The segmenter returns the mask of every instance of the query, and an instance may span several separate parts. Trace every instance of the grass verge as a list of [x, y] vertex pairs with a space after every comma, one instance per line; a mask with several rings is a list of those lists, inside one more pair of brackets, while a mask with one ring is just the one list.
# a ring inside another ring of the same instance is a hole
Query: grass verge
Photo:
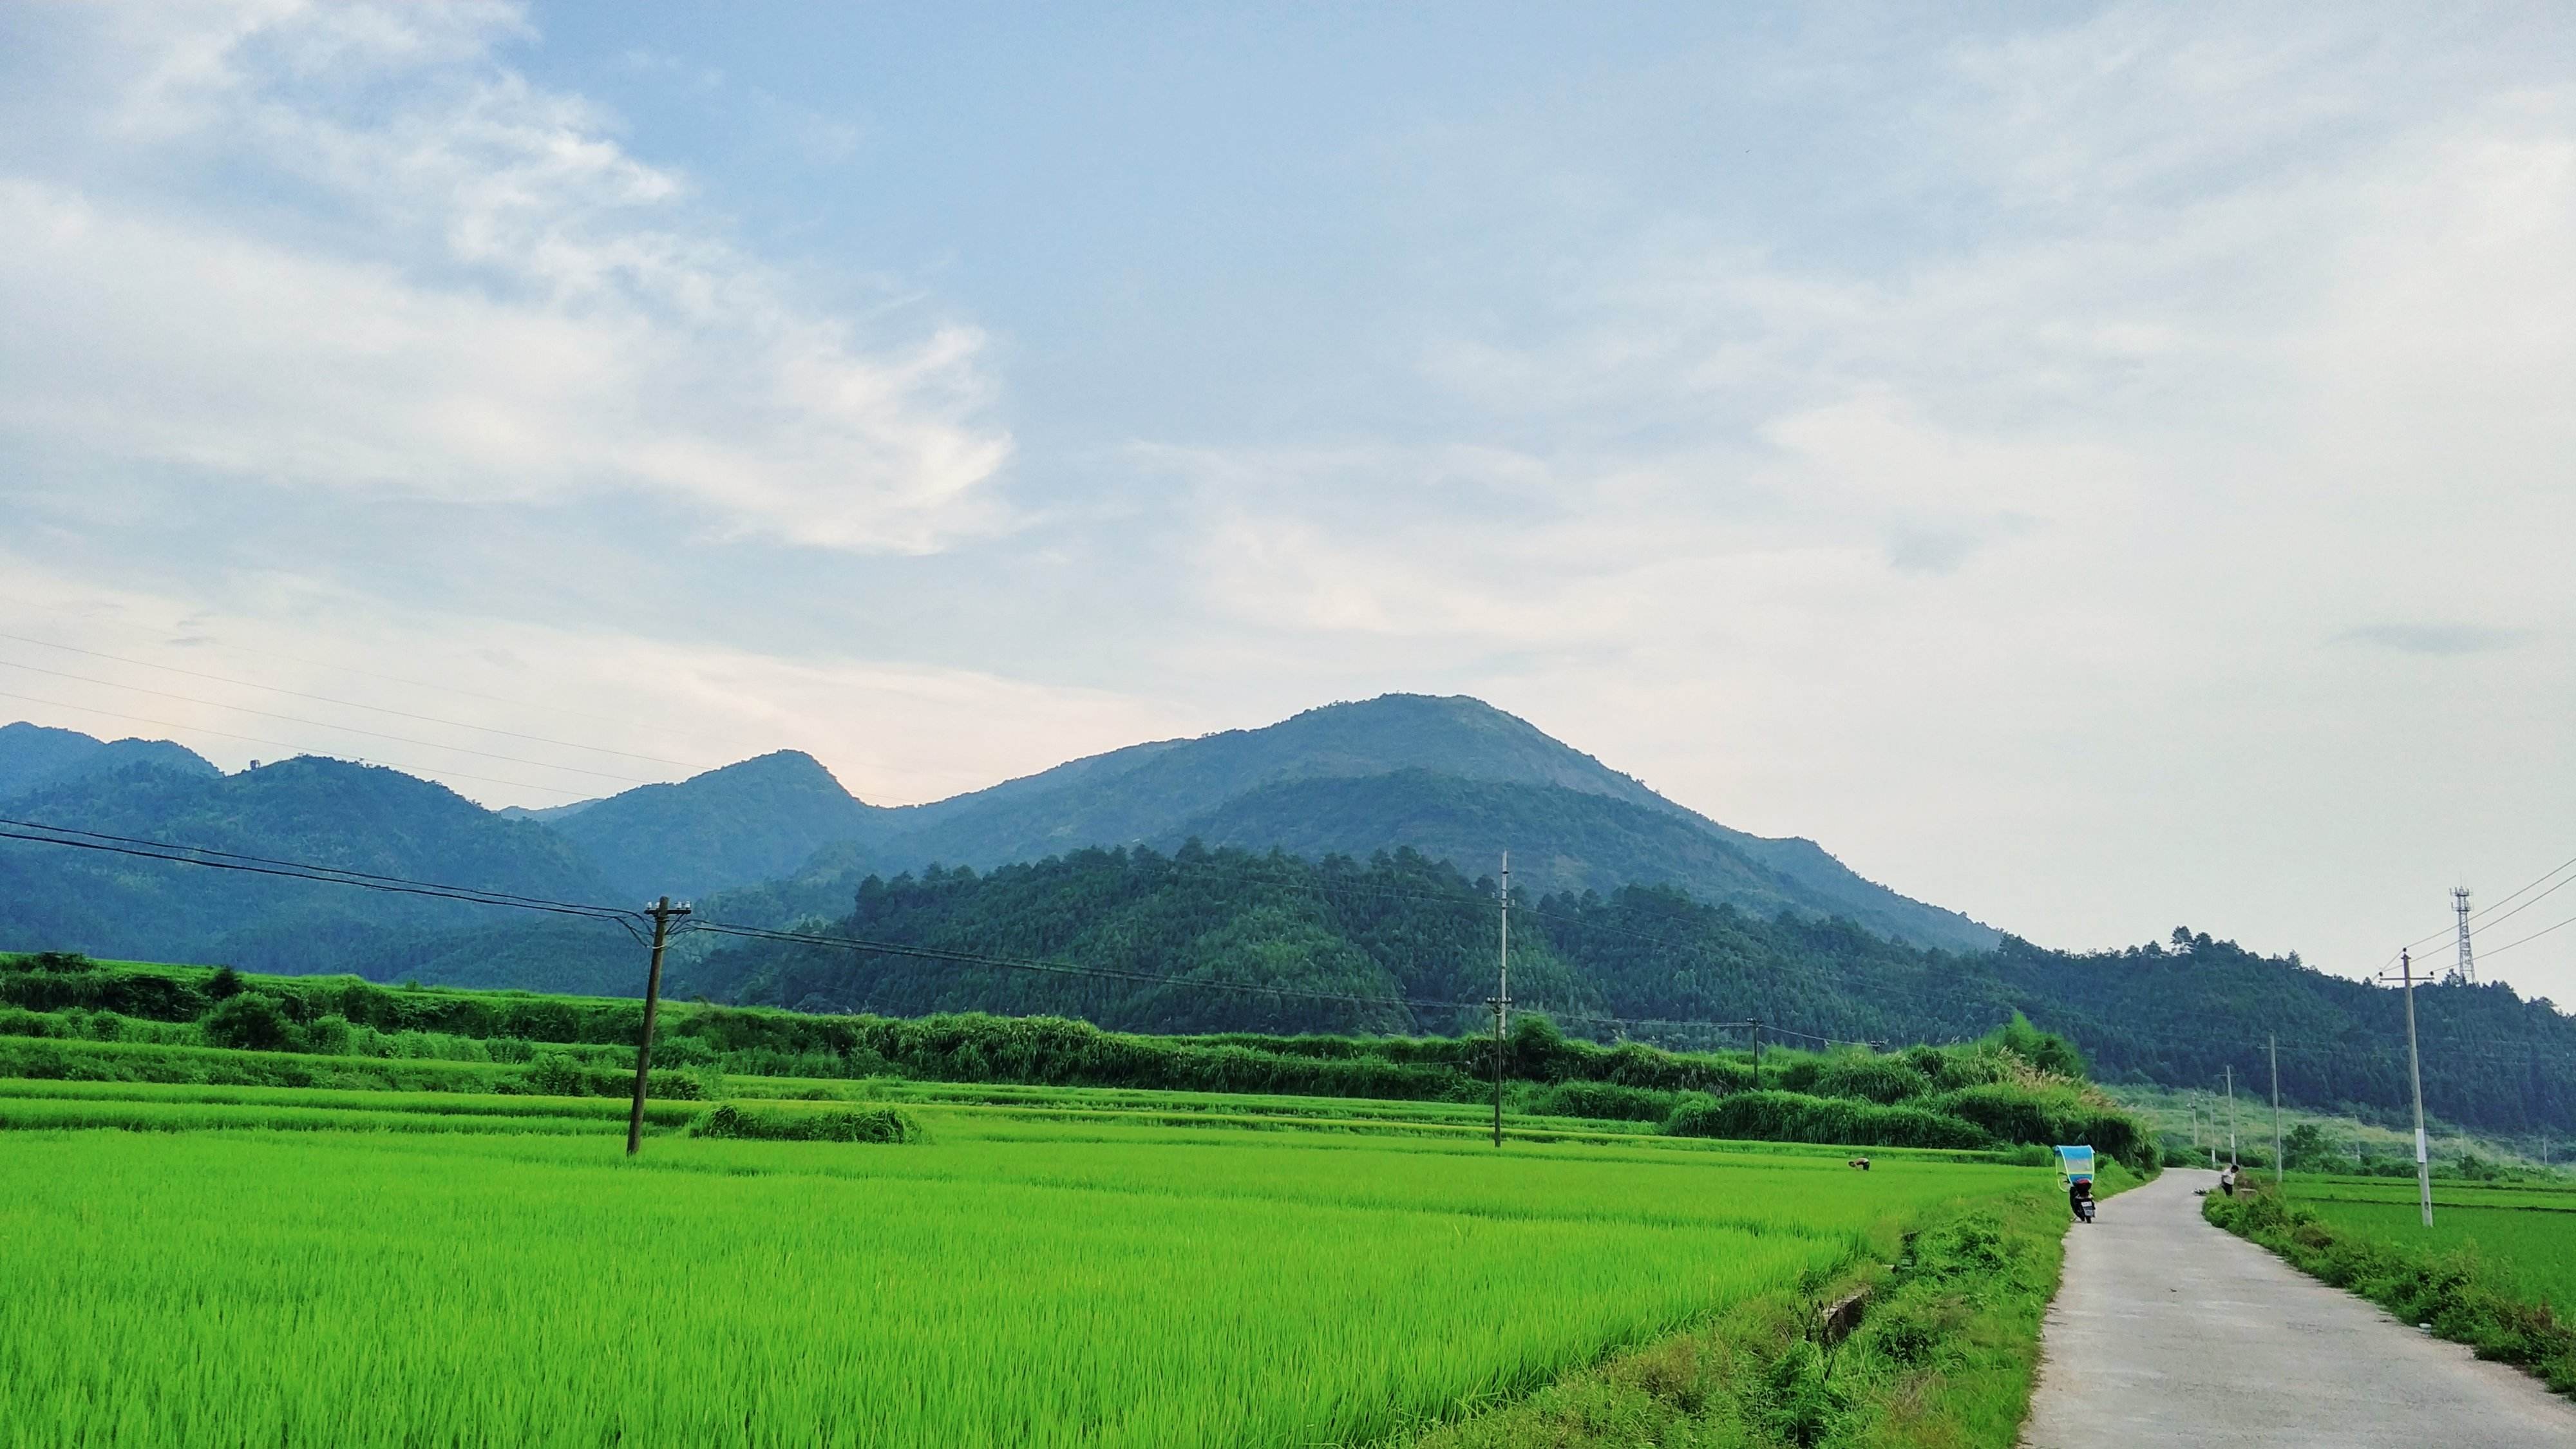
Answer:
[[2470, 1346], [2479, 1357], [2516, 1365], [2543, 1379], [2555, 1391], [2576, 1397], [2576, 1328], [2559, 1320], [2550, 1305], [2522, 1297], [2515, 1291], [2511, 1275], [2470, 1246], [2425, 1250], [2329, 1224], [2311, 1210], [2286, 1203], [2276, 1194], [2259, 1191], [2230, 1198], [2213, 1194], [2203, 1202], [2206, 1220], [2268, 1249], [2302, 1271], [2389, 1309], [2404, 1321], [2429, 1326], [2437, 1335]]
[[[1873, 1242], [1832, 1269], [1810, 1273], [1795, 1287], [1743, 1301], [1692, 1331], [1619, 1353], [1508, 1406], [1409, 1438], [1408, 1449], [1592, 1449], [1596, 1446], [1650, 1444], [1669, 1449], [1794, 1446], [1798, 1449], [1957, 1449], [2014, 1444], [2033, 1389], [2040, 1324], [2059, 1280], [2066, 1207], [2053, 1191], [2037, 1190], [1997, 1202], [1953, 1203], [1929, 1215], [1917, 1231]], [[1831, 1321], [1832, 1306], [1866, 1289], [1859, 1325], [1843, 1337]]]

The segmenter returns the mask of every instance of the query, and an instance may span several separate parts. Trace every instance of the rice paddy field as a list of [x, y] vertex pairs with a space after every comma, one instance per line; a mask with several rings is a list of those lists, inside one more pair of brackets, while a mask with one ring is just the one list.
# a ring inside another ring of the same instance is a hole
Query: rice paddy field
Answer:
[[[901, 1099], [929, 1140], [901, 1145], [707, 1140], [680, 1131], [705, 1104], [655, 1102], [642, 1158], [623, 1157], [624, 1103], [596, 1098], [102, 1081], [0, 1082], [0, 1445], [1311, 1445], [1387, 1443], [1535, 1389], [1608, 1353], [1724, 1314], [1730, 1305], [1891, 1253], [1898, 1230], [1946, 1210], [2054, 1194], [2050, 1175], [1965, 1154], [1877, 1151], [1869, 1174], [1848, 1170], [1839, 1151], [1645, 1137], [1608, 1125], [1523, 1119], [1499, 1152], [1467, 1111], [1439, 1105], [1092, 1091], [758, 1082], [762, 1095]], [[764, 1111], [827, 1111], [831, 1101], [776, 1100]]]
[[2479, 1185], [2435, 1183], [2435, 1221], [2431, 1230], [2422, 1227], [2413, 1180], [2324, 1177], [2292, 1180], [2290, 1199], [2318, 1214], [2331, 1228], [2365, 1234], [2403, 1245], [2428, 1245], [2437, 1249], [2473, 1247], [2495, 1273], [2521, 1296], [2564, 1311], [2576, 1309], [2576, 1187], [2543, 1184]]

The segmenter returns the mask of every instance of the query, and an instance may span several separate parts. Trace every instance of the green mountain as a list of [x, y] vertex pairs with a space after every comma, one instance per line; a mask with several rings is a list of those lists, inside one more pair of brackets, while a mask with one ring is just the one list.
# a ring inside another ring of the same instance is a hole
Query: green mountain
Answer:
[[79, 732], [18, 722], [0, 726], [0, 801], [7, 801], [53, 787], [75, 784], [92, 777], [137, 768], [199, 778], [221, 774], [213, 764], [174, 742], [135, 739], [104, 741]]
[[[444, 788], [389, 769], [305, 756], [228, 776], [139, 767], [86, 775], [11, 800], [11, 814], [53, 825], [372, 873], [584, 903], [620, 898], [566, 842], [541, 825], [504, 820]], [[382, 968], [418, 953], [437, 954], [445, 937], [526, 925], [496, 922], [488, 907], [13, 841], [0, 843], [0, 942], [80, 950], [96, 955], [223, 962], [249, 968], [294, 972]], [[610, 951], [629, 943], [614, 927], [576, 925]]]
[[[845, 897], [864, 872], [942, 864], [988, 867], [1095, 845], [1155, 844], [1170, 849], [1194, 836], [1248, 848], [1362, 855], [1406, 846], [1479, 872], [1511, 849], [1517, 878], [1538, 891], [1604, 889], [1631, 883], [1669, 884], [1766, 914], [1782, 907], [1815, 917], [1846, 916], [1902, 940], [1967, 949], [1993, 945], [2000, 933], [1962, 915], [1914, 901], [1856, 875], [1810, 841], [1768, 839], [1729, 829], [1680, 806], [1519, 719], [1471, 698], [1394, 695], [1310, 710], [1273, 726], [1128, 747], [935, 804], [868, 812], [835, 841], [860, 862], [816, 881]], [[605, 825], [601, 812], [639, 790], [556, 823], [572, 839]]]
[[1169, 850], [1188, 840], [1316, 858], [1332, 854], [1363, 856], [1394, 843], [1483, 872], [1499, 868], [1495, 842], [1518, 843], [1511, 853], [1515, 881], [1541, 893], [1615, 890], [1626, 885], [1668, 886], [1765, 917], [1783, 910], [1806, 916], [1847, 918], [1885, 936], [1966, 950], [1992, 945], [1998, 934], [1959, 915], [1923, 905], [1858, 877], [1808, 841], [1751, 841], [1671, 807], [1654, 808], [1557, 784], [1505, 783], [1411, 769], [1383, 775], [1286, 781], [1253, 789], [1160, 834], [1152, 843]]
[[689, 897], [788, 875], [824, 847], [878, 834], [876, 818], [890, 813], [855, 800], [819, 762], [799, 751], [779, 751], [698, 775], [678, 784], [647, 785], [595, 802], [536, 815], [617, 887], [620, 898]]

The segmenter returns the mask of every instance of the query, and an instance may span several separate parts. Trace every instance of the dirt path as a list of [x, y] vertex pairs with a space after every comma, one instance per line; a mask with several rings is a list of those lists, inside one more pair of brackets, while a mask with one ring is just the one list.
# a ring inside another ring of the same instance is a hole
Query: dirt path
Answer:
[[2335, 1446], [2339, 1449], [2576, 1446], [2576, 1408], [2516, 1370], [2475, 1360], [2466, 1349], [2400, 1324], [2375, 1306], [2295, 1272], [2267, 1252], [2204, 1223], [2194, 1191], [2215, 1188], [2213, 1173], [2170, 1169], [2153, 1183], [2103, 1202], [2098, 1223], [2069, 1232], [2065, 1280], [2045, 1322], [2041, 1379], [2022, 1443], [2032, 1449], [2118, 1449], [2122, 1446]]

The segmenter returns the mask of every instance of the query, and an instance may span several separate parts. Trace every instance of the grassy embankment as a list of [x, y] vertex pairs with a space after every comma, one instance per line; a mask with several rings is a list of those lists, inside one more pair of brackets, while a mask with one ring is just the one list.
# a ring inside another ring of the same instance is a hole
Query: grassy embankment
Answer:
[[2525, 1367], [2561, 1393], [2576, 1395], [2576, 1325], [2565, 1316], [2576, 1304], [2576, 1190], [2539, 1184], [2496, 1187], [2453, 1185], [2439, 1190], [2433, 1229], [2422, 1227], [2413, 1184], [2373, 1179], [2292, 1176], [2287, 1198], [2265, 1183], [2233, 1200], [2212, 1194], [2203, 1207], [2208, 1220], [2274, 1251], [2295, 1267], [2386, 1307], [2400, 1318], [2472, 1347], [2480, 1356]]
[[[0, 958], [0, 1074], [63, 1079], [607, 1097], [628, 1091], [641, 1006], [629, 1001], [485, 991], [389, 989], [352, 978], [287, 978], [39, 955]], [[1519, 1119], [1678, 1135], [1850, 1145], [1976, 1149], [2082, 1141], [2143, 1166], [2154, 1154], [2143, 1128], [2085, 1080], [2071, 1047], [2018, 1021], [1968, 1046], [1826, 1053], [1679, 1053], [1568, 1040], [1541, 1018], [1523, 1020], [1505, 1047], [1506, 1112]], [[1479, 1038], [1141, 1037], [1054, 1019], [830, 1017], [674, 1003], [656, 1040], [652, 1096], [679, 1101], [758, 1093], [743, 1080], [879, 1080], [1214, 1094], [1227, 1097], [1364, 1099], [1460, 1129], [1487, 1107], [1493, 1047]]]
[[[1985, 1204], [1953, 1204], [1885, 1253], [1734, 1306], [1688, 1332], [1616, 1354], [1500, 1411], [1425, 1434], [1415, 1449], [1587, 1449], [1644, 1444], [1676, 1449], [1785, 1445], [1883, 1449], [2014, 1445], [2034, 1388], [2040, 1327], [2061, 1275], [2066, 1206], [2052, 1187]], [[1858, 1323], [1842, 1334], [1830, 1310], [1861, 1294]], [[2109, 1163], [2103, 1177], [2105, 1194], [2136, 1185], [2136, 1177]]]

